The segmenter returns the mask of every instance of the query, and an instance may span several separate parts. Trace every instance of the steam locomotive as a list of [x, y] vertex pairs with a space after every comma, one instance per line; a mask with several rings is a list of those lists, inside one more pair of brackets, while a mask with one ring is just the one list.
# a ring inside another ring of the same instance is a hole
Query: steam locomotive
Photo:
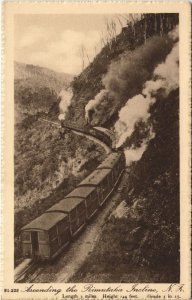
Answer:
[[113, 147], [113, 141], [114, 143], [113, 137], [113, 133], [109, 129], [101, 127], [92, 127], [92, 126], [88, 124], [84, 127], [78, 127], [77, 124], [71, 122], [69, 123], [62, 121], [61, 122], [61, 127], [66, 130], [74, 130], [78, 132], [84, 133], [92, 136], [100, 140], [110, 147], [110, 148]]

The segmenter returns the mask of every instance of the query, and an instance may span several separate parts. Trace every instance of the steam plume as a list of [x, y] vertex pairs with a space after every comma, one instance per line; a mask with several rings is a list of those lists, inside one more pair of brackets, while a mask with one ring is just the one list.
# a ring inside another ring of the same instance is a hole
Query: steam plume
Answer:
[[61, 99], [60, 103], [59, 104], [60, 111], [59, 120], [65, 120], [67, 112], [68, 112], [68, 109], [71, 104], [71, 100], [73, 95], [72, 91], [69, 87], [67, 90], [62, 90], [59, 95], [59, 96]]
[[128, 166], [134, 161], [138, 161], [142, 156], [147, 147], [147, 143], [145, 142], [143, 142], [140, 148], [135, 148], [135, 149], [133, 148], [127, 149], [124, 151], [126, 159], [126, 165]]
[[[169, 93], [173, 90], [177, 89], [179, 85], [179, 60], [178, 41], [172, 49], [171, 53], [167, 55], [165, 62], [161, 63], [155, 68], [153, 76], [154, 79], [146, 82], [143, 87], [142, 94], [137, 95], [127, 101], [126, 105], [120, 110], [119, 115], [119, 119], [115, 125], [115, 130], [117, 134], [118, 138], [117, 147], [121, 146], [126, 140], [133, 133], [136, 123], [141, 120], [146, 123], [150, 115], [149, 110], [150, 107], [156, 100], [155, 96], [160, 92], [162, 96], [167, 97]], [[130, 164], [131, 160], [134, 161], [140, 159], [142, 155], [145, 150], [150, 139], [154, 137], [153, 131], [151, 130], [148, 140], [143, 142], [142, 146], [138, 149], [129, 148], [125, 150], [126, 159], [128, 164]]]
[[144, 121], [145, 122], [147, 121], [150, 115], [148, 111], [150, 105], [155, 101], [154, 98], [150, 98], [150, 97], [146, 98], [142, 95], [137, 95], [131, 99], [127, 101], [126, 105], [120, 110], [119, 115], [119, 120], [116, 122], [115, 127], [115, 133], [116, 131], [118, 137], [118, 141], [116, 147], [120, 147], [131, 134], [133, 133], [136, 122], [140, 120]]
[[114, 110], [118, 109], [121, 103], [130, 98], [137, 93], [137, 91], [141, 89], [143, 85], [151, 76], [154, 69], [157, 64], [164, 60], [168, 53], [170, 52], [173, 45], [173, 41], [171, 37], [167, 36], [159, 37], [161, 36], [156, 36], [147, 40], [145, 45], [143, 45], [133, 51], [127, 51], [120, 55], [119, 60], [113, 61], [109, 67], [107, 74], [103, 77], [102, 81], [104, 88], [96, 95], [95, 99], [91, 99], [88, 103], [85, 108], [85, 117], [87, 118], [90, 110], [93, 110], [95, 114], [94, 116], [100, 121], [106, 118], [107, 116], [103, 116], [103, 111], [108, 111], [111, 109], [108, 107], [114, 108]]
[[168, 33], [168, 35], [174, 42], [178, 42], [179, 38], [179, 25], [177, 25], [173, 30]]
[[89, 120], [89, 111], [91, 110], [95, 111], [97, 110], [97, 106], [100, 104], [103, 99], [103, 98], [107, 96], [107, 91], [104, 89], [102, 90], [98, 93], [94, 99], [91, 99], [85, 107], [85, 119], [88, 120]]

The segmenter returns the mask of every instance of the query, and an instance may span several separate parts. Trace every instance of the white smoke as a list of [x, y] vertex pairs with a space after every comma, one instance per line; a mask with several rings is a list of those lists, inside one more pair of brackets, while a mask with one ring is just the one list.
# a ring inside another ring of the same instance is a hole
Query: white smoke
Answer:
[[60, 111], [59, 120], [65, 120], [67, 112], [68, 112], [68, 109], [71, 104], [71, 101], [73, 96], [72, 89], [68, 88], [67, 90], [62, 90], [59, 95], [59, 96], [61, 99], [60, 103], [59, 104]]
[[177, 42], [179, 39], [179, 25], [177, 25], [173, 30], [168, 33], [168, 36], [175, 42]]
[[127, 149], [124, 151], [126, 159], [126, 165], [129, 166], [132, 162], [137, 161], [141, 158], [143, 154], [147, 147], [147, 143], [143, 142], [140, 148], [131, 148]]
[[104, 89], [102, 90], [96, 95], [94, 99], [89, 100], [89, 101], [85, 107], [85, 119], [87, 120], [89, 119], [89, 115], [88, 114], [90, 110], [96, 111], [97, 109], [97, 107], [103, 100], [108, 93], [107, 90]]
[[[119, 119], [115, 125], [115, 131], [117, 135], [117, 140], [116, 147], [120, 147], [133, 132], [136, 124], [140, 120], [146, 123], [150, 117], [149, 108], [156, 100], [155, 96], [156, 96], [158, 92], [161, 92], [162, 96], [166, 97], [173, 90], [177, 89], [179, 86], [179, 45], [177, 41], [172, 50], [167, 56], [165, 61], [157, 66], [154, 71], [154, 79], [146, 82], [143, 87], [142, 94], [137, 95], [127, 101], [126, 105], [120, 110], [119, 115]], [[143, 142], [142, 146], [138, 149], [129, 148], [125, 150], [126, 160], [128, 165], [133, 161], [140, 159], [148, 144], [149, 140], [155, 136], [151, 128], [149, 136], [147, 140]], [[179, 30], [175, 30], [174, 34], [174, 38], [176, 41], [176, 33]]]
[[171, 52], [167, 57], [165, 61], [166, 62], [159, 65], [158, 65], [154, 72], [154, 75], [159, 77], [161, 78], [163, 82], [163, 86], [162, 87], [164, 90], [166, 94], [166, 96], [168, 95], [170, 91], [177, 89], [179, 85], [179, 43], [177, 42], [173, 48]]
[[172, 33], [169, 37], [160, 37], [155, 36], [151, 38], [147, 39], [146, 44], [139, 47], [133, 51], [126, 51], [120, 55], [118, 59], [112, 61], [108, 68], [107, 72], [102, 79], [102, 83], [104, 87], [94, 99], [90, 99], [88, 103], [85, 108], [85, 118], [88, 119], [94, 112], [93, 119], [102, 119], [105, 108], [109, 106], [111, 102], [113, 108], [117, 103], [125, 99], [126, 95], [132, 94], [131, 90], [133, 86], [137, 85], [141, 86], [147, 79], [151, 75], [151, 71], [149, 71], [149, 62], [152, 68], [156, 67], [156, 62], [164, 59], [171, 49], [175, 38], [176, 33]]
[[119, 120], [116, 122], [115, 127], [115, 132], [117, 133], [117, 137], [118, 141], [116, 145], [116, 147], [120, 147], [133, 132], [135, 127], [136, 122], [140, 121], [141, 120], [145, 122], [147, 122], [148, 119], [150, 115], [148, 111], [150, 106], [155, 100], [154, 98], [149, 97], [145, 98], [143, 95], [139, 94], [128, 100], [125, 106], [120, 110], [119, 115]]

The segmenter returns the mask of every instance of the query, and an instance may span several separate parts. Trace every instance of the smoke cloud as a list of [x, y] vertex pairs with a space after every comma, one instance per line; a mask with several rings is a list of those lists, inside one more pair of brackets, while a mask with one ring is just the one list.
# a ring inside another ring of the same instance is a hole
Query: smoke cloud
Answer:
[[127, 101], [126, 105], [120, 110], [119, 115], [119, 120], [116, 122], [115, 127], [115, 131], [117, 134], [117, 139], [118, 141], [116, 145], [117, 148], [120, 147], [133, 132], [135, 127], [136, 122], [137, 122], [141, 120], [146, 123], [150, 115], [148, 111], [151, 104], [154, 103], [155, 99], [150, 97], [146, 98], [142, 95], [140, 94]]
[[[143, 87], [142, 94], [137, 95], [127, 101], [126, 105], [120, 110], [119, 115], [119, 119], [115, 125], [115, 131], [117, 135], [117, 147], [121, 146], [132, 134], [135, 128], [136, 123], [141, 120], [146, 123], [147, 123], [150, 116], [149, 109], [150, 107], [156, 100], [155, 96], [159, 93], [164, 97], [167, 97], [169, 93], [173, 90], [177, 89], [179, 86], [179, 46], [178, 41], [173, 47], [171, 52], [167, 56], [164, 62], [158, 65], [155, 69], [153, 75], [153, 80], [146, 81]], [[144, 151], [146, 150], [149, 140], [154, 137], [154, 133], [151, 127], [149, 136], [147, 140], [143, 142], [142, 146], [137, 149], [130, 148], [125, 150], [126, 160], [128, 165], [133, 161], [140, 159]], [[173, 38], [176, 40], [176, 30]]]
[[127, 149], [124, 151], [126, 159], [126, 165], [129, 166], [132, 162], [137, 161], [141, 158], [143, 154], [147, 147], [147, 143], [145, 142], [143, 142], [140, 148], [135, 148], [135, 149], [133, 148]]
[[73, 95], [72, 89], [68, 88], [67, 90], [62, 90], [59, 95], [59, 96], [61, 99], [60, 103], [59, 104], [60, 111], [59, 120], [65, 120], [67, 112], [68, 112], [69, 107], [71, 104], [71, 102]]
[[161, 36], [156, 36], [151, 38], [146, 41], [146, 44], [139, 47], [133, 51], [127, 51], [120, 55], [119, 60], [113, 61], [109, 67], [107, 74], [103, 77], [102, 82], [104, 88], [97, 94], [95, 98], [89, 101], [85, 108], [85, 116], [87, 120], [89, 110], [93, 110], [95, 118], [99, 121], [103, 121], [107, 116], [105, 112], [108, 112], [113, 109], [115, 110], [119, 109], [123, 102], [124, 103], [126, 99], [133, 97], [142, 87], [145, 82], [152, 76], [154, 70], [158, 63], [164, 60], [169, 52], [170, 52], [173, 45], [173, 41], [171, 37], [167, 36], [159, 37]]
[[177, 25], [173, 30], [168, 33], [168, 35], [174, 42], [178, 42], [179, 38], [179, 25]]
[[[107, 73], [103, 78], [102, 82], [104, 87], [95, 97], [89, 101], [85, 108], [85, 116], [88, 121], [90, 111], [94, 112], [95, 121], [102, 122], [107, 121], [107, 114], [110, 114], [110, 111], [119, 109], [127, 98], [128, 100], [124, 107], [119, 110], [119, 120], [115, 123], [116, 143], [116, 148], [123, 146], [124, 142], [131, 136], [135, 129], [135, 125], [141, 121], [149, 126], [149, 136], [143, 142], [140, 148], [135, 148], [125, 149], [125, 153], [128, 164], [141, 158], [142, 154], [146, 149], [150, 139], [154, 138], [153, 126], [149, 124], [150, 110], [151, 105], [155, 103], [157, 93], [165, 97], [173, 90], [179, 87], [179, 51], [178, 47], [179, 33], [178, 25], [176, 28], [164, 36], [156, 36], [147, 40], [145, 44], [133, 51], [127, 51], [120, 55], [119, 59], [111, 63]], [[141, 94], [137, 94], [139, 89]]]
[[106, 90], [104, 89], [102, 90], [98, 93], [94, 99], [91, 99], [85, 107], [85, 119], [88, 120], [89, 120], [89, 111], [93, 110], [94, 111], [96, 112], [98, 106], [107, 95], [108, 94]]

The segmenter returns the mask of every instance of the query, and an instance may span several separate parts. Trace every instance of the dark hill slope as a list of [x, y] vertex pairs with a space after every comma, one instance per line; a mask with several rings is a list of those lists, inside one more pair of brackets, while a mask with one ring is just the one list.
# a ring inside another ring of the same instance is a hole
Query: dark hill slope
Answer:
[[[166, 99], [159, 98], [152, 108], [152, 117], [156, 134], [155, 138], [150, 142], [146, 151], [139, 162], [133, 167], [130, 179], [131, 183], [134, 188], [134, 197], [141, 200], [137, 202], [138, 211], [143, 207], [143, 212], [140, 212], [140, 225], [143, 229], [143, 236], [135, 254], [134, 259], [137, 257], [140, 261], [143, 260], [153, 265], [157, 264], [170, 265], [175, 271], [175, 280], [179, 280], [179, 218], [180, 214], [179, 195], [179, 91], [172, 92]], [[146, 234], [149, 237], [146, 239]]]
[[33, 65], [16, 62], [14, 64], [14, 74], [15, 82], [18, 83], [22, 81], [27, 85], [33, 87], [40, 86], [44, 87], [44, 86], [48, 87], [53, 90], [58, 91], [58, 92], [65, 87], [67, 87], [72, 80], [73, 79], [73, 75], [69, 74], [56, 72], [47, 68], [45, 68]]
[[69, 74], [62, 73], [58, 73], [48, 69], [37, 66], [14, 62], [14, 89], [15, 111], [15, 122], [19, 123], [26, 116], [30, 114], [33, 115], [37, 114], [39, 112], [43, 112], [48, 113], [52, 106], [58, 107], [59, 102], [58, 95], [61, 91], [69, 86], [73, 76]]

